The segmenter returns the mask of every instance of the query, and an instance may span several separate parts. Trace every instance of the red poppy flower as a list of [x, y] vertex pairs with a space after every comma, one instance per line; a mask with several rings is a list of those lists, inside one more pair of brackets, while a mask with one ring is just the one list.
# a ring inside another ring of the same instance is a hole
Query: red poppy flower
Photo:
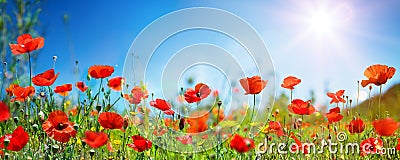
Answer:
[[75, 86], [82, 92], [84, 92], [88, 89], [88, 85], [87, 87], [83, 81], [79, 81], [81, 82], [76, 82]]
[[108, 82], [108, 87], [114, 90], [115, 91], [121, 91], [122, 89], [122, 84], [124, 83], [125, 79], [122, 77], [113, 77], [115, 78], [111, 78]]
[[400, 138], [397, 139], [398, 142], [396, 148], [396, 150], [400, 150]]
[[123, 131], [124, 119], [119, 114], [112, 112], [101, 112], [99, 116], [98, 121], [103, 128], [108, 129], [119, 129]]
[[147, 90], [143, 90], [141, 87], [137, 86], [135, 86], [131, 91], [131, 95], [125, 94], [124, 93], [124, 98], [128, 101], [129, 101], [130, 104], [138, 104], [140, 103], [142, 99], [144, 99], [148, 98], [148, 94]]
[[315, 108], [311, 105], [311, 101], [309, 99], [308, 101], [304, 101], [300, 99], [294, 99], [291, 104], [288, 105], [288, 110], [293, 113], [295, 114], [302, 115], [310, 115], [314, 113], [315, 112]]
[[286, 134], [283, 131], [281, 124], [278, 122], [271, 121], [270, 120], [269, 125], [266, 131], [263, 132], [268, 133], [273, 133], [277, 135], [278, 137], [283, 136]]
[[108, 140], [108, 135], [102, 132], [85, 131], [85, 138], [84, 138], [81, 140], [90, 146], [90, 147], [94, 148], [98, 148], [106, 144]]
[[19, 85], [17, 84], [10, 84], [8, 88], [6, 88], [6, 91], [7, 95], [11, 96], [14, 94], [12, 93], [15, 88], [19, 87]]
[[370, 154], [377, 154], [379, 150], [377, 149], [382, 149], [383, 145], [383, 141], [379, 138], [370, 138], [363, 140], [360, 144], [360, 155], [363, 156]]
[[240, 83], [243, 88], [245, 91], [246, 92], [245, 95], [250, 94], [259, 94], [266, 86], [268, 82], [268, 80], [262, 80], [260, 76], [254, 76], [250, 78], [246, 78], [240, 79]]
[[289, 77], [286, 77], [281, 85], [281, 87], [288, 89], [294, 90], [292, 89], [294, 89], [294, 85], [295, 86], [301, 82], [301, 79], [296, 78], [298, 77], [291, 76], [287, 76]]
[[363, 119], [358, 118], [357, 119], [353, 119], [347, 126], [348, 131], [352, 134], [357, 133], [362, 133], [364, 130], [365, 129], [365, 125], [363, 121], [361, 120]]
[[211, 92], [210, 88], [205, 84], [201, 83], [197, 83], [199, 84], [196, 84], [195, 89], [190, 88], [186, 90], [186, 92], [184, 94], [185, 99], [188, 103], [192, 103], [201, 101], [201, 100], [206, 98]]
[[69, 93], [72, 89], [72, 84], [63, 84], [65, 85], [57, 86], [55, 87], [54, 92], [60, 94], [60, 95], [66, 97], [64, 96], [68, 96]]
[[112, 66], [104, 65], [93, 65], [95, 66], [91, 66], [88, 71], [88, 74], [92, 77], [97, 79], [101, 78], [105, 78], [111, 76], [111, 75], [114, 71], [114, 68]]
[[335, 108], [330, 109], [328, 113], [325, 114], [325, 115], [327, 118], [329, 123], [337, 122], [343, 119], [343, 115], [340, 114], [340, 109], [339, 107], [335, 107]]
[[58, 72], [56, 75], [54, 69], [50, 69], [46, 71], [37, 75], [32, 78], [32, 83], [36, 85], [37, 86], [51, 86], [57, 78], [59, 74]]
[[42, 126], [43, 130], [45, 131], [47, 135], [60, 142], [64, 143], [68, 142], [71, 137], [75, 137], [77, 132], [73, 127], [74, 123], [69, 121], [68, 118], [67, 114], [59, 110], [50, 113], [48, 117], [47, 121], [44, 122]]
[[17, 86], [19, 87], [14, 88], [12, 92], [14, 97], [15, 98], [11, 99], [11, 102], [18, 101], [23, 102], [30, 96], [34, 95], [35, 91], [34, 87], [30, 86], [23, 88], [25, 87], [21, 87]]
[[393, 67], [389, 67], [385, 65], [376, 64], [376, 65], [369, 66], [364, 72], [364, 75], [369, 79], [367, 80], [362, 80], [361, 85], [364, 87], [371, 83], [376, 85], [379, 86], [386, 83], [388, 79], [391, 79], [395, 73], [396, 69]]
[[138, 152], [142, 152], [146, 150], [151, 148], [152, 146], [152, 142], [144, 138], [139, 135], [135, 135], [131, 137], [133, 141], [133, 143], [129, 144], [126, 145], [132, 148]]
[[399, 123], [390, 118], [385, 118], [387, 119], [375, 120], [373, 123], [373, 127], [374, 127], [377, 134], [381, 136], [392, 136], [397, 129], [398, 129], [399, 125]]
[[180, 141], [183, 145], [191, 144], [192, 142], [192, 136], [189, 134], [184, 136], [178, 137], [176, 137], [176, 140]]
[[10, 117], [10, 113], [9, 109], [5, 103], [1, 102], [0, 103], [0, 122], [7, 121]]
[[44, 45], [44, 38], [42, 37], [38, 37], [34, 38], [29, 34], [23, 34], [17, 38], [17, 44], [9, 44], [12, 53], [16, 55], [22, 54], [34, 51], [34, 50], [41, 49]]
[[335, 93], [328, 92], [327, 95], [329, 97], [333, 99], [330, 101], [330, 104], [334, 103], [338, 103], [340, 102], [344, 103], [346, 102], [342, 97], [345, 91], [346, 90], [340, 90]]
[[155, 99], [157, 100], [150, 101], [150, 105], [164, 112], [165, 114], [170, 115], [174, 114], [174, 112], [171, 108], [171, 105], [166, 101], [162, 99]]
[[188, 118], [184, 121], [187, 121], [190, 126], [187, 130], [188, 133], [197, 133], [205, 131], [208, 127], [207, 123], [209, 116], [209, 112], [207, 111], [198, 111], [192, 114], [189, 116], [194, 118]]
[[4, 143], [5, 138], [7, 138], [9, 139], [9, 143], [7, 147], [6, 146], [6, 150], [15, 151], [19, 151], [24, 148], [24, 146], [28, 143], [29, 139], [29, 136], [27, 132], [25, 132], [22, 126], [18, 126], [13, 132], [12, 134], [6, 134], [6, 135], [1, 137], [0, 140], [0, 148], [5, 148]]
[[236, 150], [237, 152], [242, 153], [247, 152], [254, 148], [254, 142], [253, 140], [248, 138], [244, 138], [237, 134], [236, 133], [230, 143], [230, 147]]

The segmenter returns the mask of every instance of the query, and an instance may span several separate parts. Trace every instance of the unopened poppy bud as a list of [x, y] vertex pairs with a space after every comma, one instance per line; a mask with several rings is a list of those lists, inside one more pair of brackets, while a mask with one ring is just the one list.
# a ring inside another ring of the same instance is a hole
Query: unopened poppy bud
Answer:
[[104, 92], [105, 90], [103, 86], [101, 89], [101, 92]]
[[8, 148], [7, 147], [10, 143], [10, 139], [6, 136], [5, 135], [4, 144], [4, 148]]
[[93, 157], [95, 153], [95, 150], [91, 149], [90, 151], [89, 149], [89, 153], [91, 157]]
[[53, 61], [56, 61], [57, 60], [57, 56], [53, 56]]
[[34, 131], [38, 131], [39, 126], [37, 124], [33, 124], [32, 127], [34, 130]]
[[220, 107], [222, 105], [222, 101], [219, 100], [217, 103], [218, 107]]
[[57, 145], [52, 145], [52, 151], [54, 152], [58, 152], [59, 148], [59, 146]]
[[38, 114], [38, 115], [41, 121], [42, 120], [43, 121], [45, 117], [43, 110], [42, 112], [41, 110]]
[[77, 132], [79, 128], [79, 126], [76, 122], [73, 126], [73, 127]]
[[18, 124], [19, 120], [19, 117], [14, 117], [13, 119], [15, 124]]
[[8, 153], [7, 152], [4, 156], [5, 160], [11, 159], [10, 158], [10, 154]]
[[78, 60], [77, 61], [76, 59], [75, 64], [78, 65]]
[[276, 115], [278, 115], [280, 111], [279, 109], [276, 109], [275, 112]]
[[91, 78], [90, 75], [86, 75], [88, 76], [86, 77], [89, 82]]
[[372, 90], [372, 86], [370, 84], [369, 89], [370, 90]]
[[7, 66], [7, 62], [3, 62], [3, 65], [6, 66]]
[[96, 108], [97, 111], [100, 112], [102, 108], [102, 106], [101, 105], [97, 105]]

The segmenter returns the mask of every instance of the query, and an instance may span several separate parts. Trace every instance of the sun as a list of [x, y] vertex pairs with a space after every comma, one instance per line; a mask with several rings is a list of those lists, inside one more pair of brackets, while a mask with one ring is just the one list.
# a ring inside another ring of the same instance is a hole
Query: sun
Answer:
[[319, 10], [312, 13], [309, 20], [309, 24], [312, 31], [317, 33], [320, 34], [332, 33], [334, 31], [335, 27], [335, 23], [337, 23], [337, 21], [336, 17], [332, 14], [323, 10]]

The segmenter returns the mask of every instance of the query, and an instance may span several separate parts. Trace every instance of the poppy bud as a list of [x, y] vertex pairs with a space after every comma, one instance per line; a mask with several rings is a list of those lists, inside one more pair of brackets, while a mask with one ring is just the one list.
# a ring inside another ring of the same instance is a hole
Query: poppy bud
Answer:
[[222, 101], [219, 100], [217, 103], [218, 107], [220, 107], [222, 105]]
[[91, 149], [90, 151], [89, 149], [89, 153], [91, 157], [93, 157], [95, 153], [95, 150]]
[[6, 136], [5, 135], [4, 144], [4, 148], [8, 148], [7, 147], [10, 143], [10, 139]]
[[53, 56], [53, 61], [56, 61], [57, 60], [57, 56]]
[[34, 131], [38, 131], [38, 125], [37, 124], [33, 124], [32, 127], [34, 130]]
[[86, 77], [89, 82], [91, 78], [90, 75], [86, 75], [88, 76]]
[[96, 108], [97, 111], [100, 112], [102, 108], [102, 106], [101, 105], [97, 105]]
[[52, 150], [54, 153], [58, 152], [59, 148], [59, 146], [57, 145], [52, 145]]
[[334, 126], [334, 132], [337, 132], [338, 129], [337, 126]]
[[77, 61], [76, 59], [75, 64], [78, 65], [78, 60]]
[[10, 159], [10, 154], [8, 153], [6, 153], [4, 157], [5, 159], [6, 160]]
[[372, 90], [372, 86], [370, 84], [369, 89], [370, 90]]
[[276, 115], [278, 115], [280, 111], [278, 110], [280, 109], [276, 109], [275, 112]]
[[40, 111], [38, 114], [39, 117], [41, 121], [44, 121], [45, 116], [43, 111]]
[[186, 119], [182, 118], [180, 120], [179, 126], [180, 130], [183, 130], [185, 126], [185, 120]]
[[79, 126], [76, 122], [73, 126], [73, 127], [77, 132], [79, 128]]
[[19, 117], [14, 117], [13, 119], [15, 124], [17, 125], [19, 121]]
[[103, 86], [101, 89], [101, 92], [104, 92], [105, 90]]

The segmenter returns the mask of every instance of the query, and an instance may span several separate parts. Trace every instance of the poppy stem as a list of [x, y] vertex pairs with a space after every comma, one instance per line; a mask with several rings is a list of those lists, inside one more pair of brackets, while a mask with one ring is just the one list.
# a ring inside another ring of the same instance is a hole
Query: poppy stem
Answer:
[[380, 91], [378, 92], [380, 92], [379, 96], [378, 105], [378, 117], [380, 120], [381, 116], [381, 103], [382, 89], [382, 85], [380, 85]]
[[31, 63], [30, 52], [28, 52], [28, 57], [29, 67], [30, 77], [29, 82], [30, 80], [30, 86], [32, 86], [32, 70]]

